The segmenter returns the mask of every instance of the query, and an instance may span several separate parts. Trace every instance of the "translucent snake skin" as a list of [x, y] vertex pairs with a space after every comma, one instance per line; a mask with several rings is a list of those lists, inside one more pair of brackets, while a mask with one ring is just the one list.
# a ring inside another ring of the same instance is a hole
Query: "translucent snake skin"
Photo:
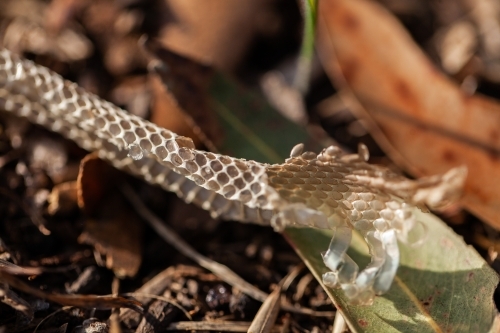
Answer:
[[[334, 229], [334, 236], [328, 249], [323, 255], [323, 259], [330, 272], [323, 275], [324, 284], [333, 287], [341, 287], [352, 302], [358, 304], [370, 304], [376, 295], [380, 295], [389, 289], [396, 273], [399, 262], [398, 238], [404, 242], [417, 222], [412, 212], [414, 205], [438, 207], [458, 197], [466, 175], [466, 169], [460, 168], [454, 169], [443, 175], [413, 181], [396, 174], [386, 168], [366, 163], [368, 156], [366, 148], [361, 146], [358, 154], [342, 155], [339, 148], [331, 145], [320, 153], [302, 152], [302, 145], [292, 148], [291, 157], [282, 164], [272, 165], [196, 150], [191, 139], [179, 135], [133, 115], [67, 81], [48, 69], [21, 58], [4, 49], [0, 51], [0, 111], [9, 112], [59, 133], [72, 140], [88, 151], [96, 151], [100, 157], [116, 167], [175, 193], [187, 202], [194, 203], [211, 212], [215, 217], [272, 226], [277, 231], [289, 226]], [[357, 264], [346, 254], [354, 228], [365, 238], [370, 250], [371, 260], [369, 265], [360, 271]]]

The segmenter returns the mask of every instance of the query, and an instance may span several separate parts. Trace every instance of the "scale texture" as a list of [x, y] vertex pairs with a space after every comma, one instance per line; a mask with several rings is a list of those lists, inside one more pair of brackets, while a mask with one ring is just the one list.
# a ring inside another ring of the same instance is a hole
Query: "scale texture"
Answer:
[[[388, 290], [396, 273], [399, 260], [397, 238], [405, 242], [411, 229], [418, 223], [411, 212], [413, 205], [438, 207], [456, 199], [466, 175], [464, 168], [454, 169], [442, 176], [429, 177], [414, 181], [393, 173], [389, 169], [367, 163], [368, 153], [365, 147], [360, 147], [358, 154], [343, 155], [337, 147], [328, 147], [318, 154], [302, 151], [302, 145], [292, 148], [291, 157], [282, 164], [272, 165], [196, 150], [191, 139], [183, 137], [127, 112], [65, 80], [48, 69], [21, 58], [4, 49], [0, 51], [0, 111], [7, 111], [57, 132], [74, 141], [86, 150], [98, 152], [99, 156], [116, 167], [175, 193], [187, 202], [192, 202], [221, 218], [273, 226], [278, 231], [290, 226], [330, 229], [335, 231], [330, 247], [323, 256], [324, 262], [331, 271], [322, 277], [327, 285], [342, 288], [354, 303], [371, 304], [374, 296]], [[362, 271], [346, 254], [352, 235], [352, 229], [358, 230], [366, 240], [372, 256], [372, 262]]]

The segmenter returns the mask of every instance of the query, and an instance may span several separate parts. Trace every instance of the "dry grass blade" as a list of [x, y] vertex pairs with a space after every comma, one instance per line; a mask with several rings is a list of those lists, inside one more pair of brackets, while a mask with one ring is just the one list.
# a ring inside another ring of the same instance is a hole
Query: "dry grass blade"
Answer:
[[149, 298], [163, 301], [164, 302], [172, 305], [179, 309], [188, 319], [192, 320], [192, 317], [186, 309], [185, 309], [179, 304], [173, 300], [168, 298], [157, 295], [152, 294], [140, 293], [125, 293], [124, 296], [128, 296], [136, 298]]
[[333, 326], [332, 333], [340, 333], [345, 332], [345, 331], [347, 327], [346, 322], [343, 316], [340, 311], [336, 313]]
[[[208, 322], [179, 322], [171, 324], [167, 327], [166, 331], [208, 331], [231, 332], [247, 332], [250, 326], [250, 322]], [[277, 333], [282, 332], [283, 328], [279, 326], [275, 326], [270, 333]]]
[[0, 268], [7, 270], [10, 274], [17, 275], [37, 275], [42, 274], [43, 271], [44, 270], [38, 267], [22, 267], [15, 264], [9, 262], [3, 259], [0, 259]]
[[268, 297], [263, 303], [253, 320], [247, 332], [252, 333], [269, 333], [274, 325], [280, 309], [280, 296], [282, 288], [283, 280]]

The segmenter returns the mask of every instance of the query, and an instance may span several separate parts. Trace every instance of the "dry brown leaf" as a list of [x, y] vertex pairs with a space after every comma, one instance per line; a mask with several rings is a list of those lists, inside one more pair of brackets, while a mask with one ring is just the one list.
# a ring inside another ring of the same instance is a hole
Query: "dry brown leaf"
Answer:
[[220, 69], [227, 70], [233, 69], [243, 56], [260, 23], [258, 18], [262, 18], [272, 0], [243, 0], [237, 1], [215, 0], [210, 1], [200, 0], [193, 1], [177, 0], [163, 0], [165, 8], [161, 9], [163, 13], [169, 13], [160, 32], [160, 38], [163, 45], [171, 50], [190, 57], [204, 63], [208, 63]]
[[77, 183], [78, 206], [86, 212], [87, 214], [92, 216], [96, 210], [100, 207], [103, 200], [107, 195], [114, 183], [114, 180], [118, 172], [107, 163], [98, 158], [97, 153], [90, 153], [81, 160]]
[[196, 140], [196, 137], [192, 129], [188, 124], [184, 116], [184, 113], [171, 93], [166, 89], [157, 75], [151, 75], [148, 82], [152, 92], [151, 117], [152, 122], [164, 128], [167, 128], [180, 135], [193, 138], [195, 142], [195, 145], [199, 145], [199, 140]]
[[113, 270], [118, 277], [134, 277], [142, 263], [142, 251], [141, 247], [142, 237], [142, 224], [139, 218], [123, 199], [117, 189], [117, 185], [119, 172], [108, 164], [98, 158], [97, 154], [93, 153], [86, 156], [82, 161], [77, 182], [78, 188], [78, 203], [92, 218], [86, 219], [84, 230], [77, 240], [81, 243], [92, 245], [98, 253], [106, 257], [106, 267]]
[[150, 40], [145, 44], [150, 59], [150, 81], [154, 97], [152, 108], [151, 121], [180, 135], [193, 138], [196, 144], [202, 142], [208, 149], [214, 149], [216, 143], [222, 140], [220, 127], [213, 111], [209, 91], [210, 85], [215, 74], [213, 69], [203, 64], [198, 63], [191, 59], [182, 56], [165, 49], [157, 42]]
[[103, 201], [99, 212], [99, 216], [85, 221], [84, 230], [77, 240], [81, 243], [89, 244], [93, 246], [97, 252], [106, 257], [106, 267], [112, 270], [119, 277], [134, 277], [138, 271], [142, 261], [142, 247], [141, 249], [143, 224], [135, 213], [121, 197], [118, 192], [111, 192]]
[[84, 7], [88, 5], [89, 0], [53, 0], [49, 5], [45, 13], [45, 25], [48, 30], [56, 34], [60, 32], [69, 22], [73, 18], [74, 14], [79, 12]]
[[396, 19], [376, 3], [362, 0], [332, 0], [319, 2], [318, 35], [318, 48], [321, 59], [330, 78], [347, 91], [352, 92], [362, 107], [352, 107], [372, 123], [372, 133], [385, 150], [395, 161], [415, 175], [426, 175], [442, 173], [457, 165], [467, 165], [469, 170], [463, 203], [467, 208], [496, 228], [500, 228], [500, 128], [500, 104], [496, 101], [479, 95], [469, 96], [436, 69]]
[[48, 198], [49, 204], [47, 208], [47, 212], [51, 215], [62, 214], [69, 214], [74, 211], [78, 208], [78, 203], [77, 196], [78, 198], [77, 181], [68, 181], [54, 186]]

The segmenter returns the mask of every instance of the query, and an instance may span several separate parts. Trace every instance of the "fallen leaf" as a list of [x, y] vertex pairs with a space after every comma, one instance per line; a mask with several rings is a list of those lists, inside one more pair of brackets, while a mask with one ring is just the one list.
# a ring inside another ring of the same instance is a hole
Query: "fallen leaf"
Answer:
[[114, 184], [114, 178], [120, 173], [107, 163], [98, 158], [97, 153], [91, 153], [84, 157], [80, 163], [79, 173], [77, 179], [77, 186], [78, 206], [85, 211], [88, 215], [92, 216], [99, 207], [104, 199], [108, 194]]
[[[214, 144], [221, 141], [221, 132], [217, 120], [212, 112], [208, 90], [215, 71], [211, 68], [163, 48], [157, 41], [149, 40], [144, 44], [151, 58], [149, 69], [150, 73], [150, 84], [154, 97], [152, 107], [151, 121], [180, 135], [193, 138], [197, 146], [200, 142], [210, 149], [215, 148]], [[203, 125], [203, 131], [199, 127]]]
[[160, 42], [167, 48], [203, 63], [210, 64], [222, 70], [231, 70], [240, 62], [259, 26], [259, 22], [258, 18], [263, 19], [272, 1], [264, 0], [237, 1], [215, 0], [208, 2], [201, 0], [195, 1], [173, 0], [163, 0], [163, 7], [159, 11], [170, 14], [163, 16], [163, 26], [159, 34]]
[[394, 17], [376, 3], [362, 0], [332, 0], [319, 2], [318, 37], [317, 45], [321, 60], [330, 78], [347, 93], [343, 96], [356, 96], [347, 103], [371, 124], [371, 131], [378, 142], [394, 161], [416, 176], [443, 173], [455, 166], [466, 165], [469, 171], [462, 203], [472, 212], [496, 228], [500, 228], [500, 132], [497, 127], [500, 122], [500, 102], [479, 95], [469, 96], [436, 69]]
[[[340, 290], [325, 289], [333, 298], [337, 307], [343, 314], [350, 328], [357, 332], [488, 332], [497, 313], [492, 296], [498, 283], [498, 276], [484, 260], [447, 226], [435, 216], [415, 210], [419, 221], [425, 224], [428, 234], [425, 244], [419, 247], [412, 247], [400, 243], [401, 259], [397, 275], [388, 293], [376, 298], [373, 306], [349, 306], [348, 301]], [[310, 229], [288, 229], [286, 236], [291, 237], [300, 255], [319, 281], [321, 281], [321, 275], [327, 271], [318, 253], [327, 249], [332, 233]], [[361, 237], [356, 234], [348, 254], [363, 268], [369, 261], [366, 245]]]
[[77, 209], [78, 209], [78, 196], [77, 181], [69, 181], [57, 185], [53, 187], [48, 199], [49, 204], [47, 208], [47, 212], [51, 215], [62, 215], [69, 214]]
[[98, 216], [94, 218], [89, 218], [85, 220], [84, 230], [77, 240], [81, 243], [89, 244], [93, 246], [97, 252], [106, 257], [106, 267], [112, 270], [119, 277], [132, 277], [136, 275], [142, 262], [142, 237], [143, 223], [124, 199], [122, 199], [117, 191], [111, 193], [108, 197], [103, 200]]
[[142, 233], [143, 225], [140, 219], [129, 206], [120, 194], [117, 184], [120, 178], [120, 173], [105, 162], [100, 160], [94, 152], [86, 156], [82, 161], [77, 181], [79, 206], [84, 209], [89, 217], [85, 221], [84, 230], [77, 240], [81, 243], [92, 245], [98, 253], [106, 257], [106, 267], [113, 270], [118, 277], [134, 277], [142, 263]]

